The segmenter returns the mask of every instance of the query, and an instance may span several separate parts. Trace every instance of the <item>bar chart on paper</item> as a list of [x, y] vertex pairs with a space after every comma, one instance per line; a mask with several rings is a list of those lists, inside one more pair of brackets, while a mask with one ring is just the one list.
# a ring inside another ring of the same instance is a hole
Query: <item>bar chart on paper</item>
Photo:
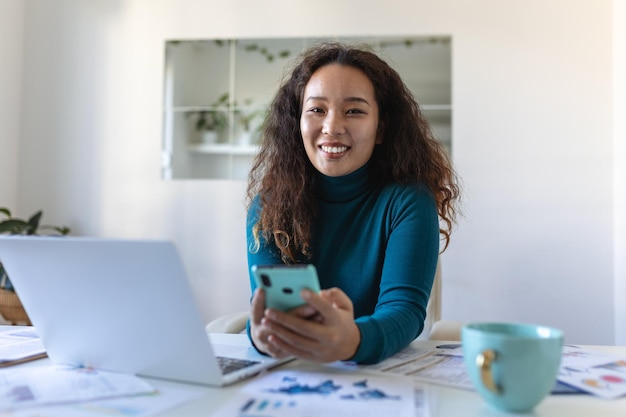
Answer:
[[403, 379], [383, 378], [372, 375], [366, 376], [329, 370], [328, 372], [283, 371], [267, 374], [244, 385], [234, 398], [214, 415], [221, 415], [271, 417], [318, 415], [357, 415], [361, 417], [391, 415], [395, 417], [416, 416], [415, 386]]

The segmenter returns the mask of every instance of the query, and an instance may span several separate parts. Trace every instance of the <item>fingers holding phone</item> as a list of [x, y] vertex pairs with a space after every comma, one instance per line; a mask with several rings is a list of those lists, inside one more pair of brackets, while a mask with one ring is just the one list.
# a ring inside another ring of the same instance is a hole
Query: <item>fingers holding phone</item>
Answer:
[[301, 295], [303, 289], [308, 289], [315, 292], [320, 292], [320, 287], [316, 269], [313, 265], [269, 265], [259, 266], [255, 265], [251, 268], [257, 287], [251, 305], [251, 336], [258, 349], [274, 357], [283, 357], [289, 354], [267, 340], [279, 324], [265, 320], [265, 313], [268, 308], [290, 313], [299, 318], [307, 320], [322, 320], [315, 308], [307, 306]]
[[281, 349], [269, 341], [270, 337], [273, 333], [272, 328], [272, 324], [268, 322], [265, 316], [266, 307], [265, 306], [266, 294], [263, 288], [257, 288], [253, 296], [251, 304], [250, 333], [252, 340], [259, 351], [276, 358], [281, 358], [290, 356], [290, 353]]
[[293, 355], [301, 358], [321, 362], [331, 362], [337, 360], [347, 360], [354, 355], [360, 343], [360, 332], [354, 320], [354, 312], [352, 302], [346, 294], [338, 288], [333, 288], [317, 293], [303, 290], [303, 297], [307, 302], [308, 306], [317, 312], [315, 320], [303, 320], [293, 315], [274, 310], [266, 310], [267, 316], [265, 320], [270, 330], [268, 337], [268, 343], [281, 352], [288, 352]]

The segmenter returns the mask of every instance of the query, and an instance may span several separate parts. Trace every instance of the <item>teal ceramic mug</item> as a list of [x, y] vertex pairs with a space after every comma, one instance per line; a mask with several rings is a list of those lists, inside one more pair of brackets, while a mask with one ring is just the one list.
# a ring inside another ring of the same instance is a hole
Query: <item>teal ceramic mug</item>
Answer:
[[563, 331], [539, 325], [512, 323], [471, 323], [464, 326], [461, 333], [464, 361], [470, 378], [475, 388], [486, 402], [501, 410], [516, 412], [529, 412], [551, 391], [555, 383], [561, 358], [563, 342]]

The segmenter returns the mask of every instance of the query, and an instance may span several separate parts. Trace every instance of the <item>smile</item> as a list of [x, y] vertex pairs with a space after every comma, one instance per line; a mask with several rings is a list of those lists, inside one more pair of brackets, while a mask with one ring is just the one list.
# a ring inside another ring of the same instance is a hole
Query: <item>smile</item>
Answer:
[[344, 146], [332, 146], [322, 145], [321, 147], [322, 151], [327, 152], [325, 153], [336, 154], [346, 152], [349, 148], [350, 147]]

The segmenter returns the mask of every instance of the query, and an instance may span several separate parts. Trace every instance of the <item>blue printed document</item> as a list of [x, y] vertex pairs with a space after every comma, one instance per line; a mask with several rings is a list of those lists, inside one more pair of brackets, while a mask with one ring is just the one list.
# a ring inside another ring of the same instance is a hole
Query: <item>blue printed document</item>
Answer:
[[400, 378], [358, 374], [351, 372], [340, 372], [329, 368], [328, 372], [288, 371], [279, 371], [266, 374], [244, 385], [228, 404], [215, 412], [214, 416], [227, 417], [280, 417], [352, 415], [362, 417], [378, 417], [388, 415], [396, 417], [408, 417], [423, 416], [423, 399], [419, 400], [420, 409], [416, 411], [416, 388], [412, 381]]
[[626, 359], [612, 355], [580, 348], [576, 346], [565, 346], [563, 350], [563, 354], [558, 377], [559, 381], [568, 385], [597, 396], [607, 399], [622, 397], [626, 395]]

